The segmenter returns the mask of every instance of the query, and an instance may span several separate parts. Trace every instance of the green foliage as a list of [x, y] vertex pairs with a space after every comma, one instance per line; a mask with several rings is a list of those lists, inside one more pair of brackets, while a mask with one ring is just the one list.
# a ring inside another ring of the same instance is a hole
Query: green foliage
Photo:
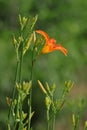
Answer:
[[[24, 81], [22, 85], [22, 69], [23, 57], [26, 52], [29, 48], [32, 41], [31, 36], [31, 34], [33, 30], [35, 24], [37, 20], [37, 16], [31, 19], [33, 21], [29, 21], [31, 20], [24, 17], [22, 18], [19, 14], [20, 31], [20, 35], [19, 35], [17, 40], [14, 35], [13, 39], [13, 43], [15, 47], [17, 60], [17, 65], [16, 69], [15, 78], [14, 86], [12, 99], [7, 98], [7, 104], [9, 105], [8, 122], [8, 130], [14, 129], [15, 130], [18, 126], [18, 130], [21, 130], [26, 129], [30, 130], [31, 124], [31, 119], [34, 113], [35, 112], [32, 112], [31, 100], [32, 88], [31, 90], [32, 84], [32, 75], [31, 77], [31, 81], [27, 83], [25, 82]], [[28, 97], [27, 103], [29, 111], [26, 114], [23, 110], [23, 106], [24, 102], [27, 97]], [[26, 33], [25, 29], [29, 29], [29, 32]], [[11, 126], [11, 122], [12, 120], [13, 124]], [[27, 28], [28, 25], [30, 25], [30, 29], [29, 27]], [[30, 62], [33, 62], [33, 58], [32, 56], [32, 61]], [[31, 76], [32, 74], [32, 68], [31, 70]], [[16, 98], [16, 93], [17, 93], [17, 97]], [[29, 24], [29, 22], [31, 23], [33, 24]], [[33, 57], [33, 52], [32, 55]], [[17, 92], [16, 91], [17, 89]]]
[[[81, 1], [77, 0], [69, 1], [68, 0], [64, 1], [64, 0], [60, 1], [54, 0], [55, 1], [50, 0], [46, 0], [42, 1], [42, 0], [37, 1], [33, 0], [24, 0], [26, 1], [20, 0], [16, 1], [8, 0], [9, 1], [4, 0], [0, 0], [0, 60], [1, 58], [0, 67], [0, 100], [0, 107], [0, 125], [0, 129], [6, 129], [5, 123], [7, 119], [6, 117], [7, 113], [7, 108], [5, 98], [9, 95], [11, 96], [13, 85], [15, 69], [15, 55], [13, 47], [11, 43], [11, 36], [14, 31], [16, 33], [15, 37], [13, 34], [13, 40], [19, 44], [20, 40], [24, 40], [28, 33], [30, 33], [28, 38], [27, 36], [27, 38], [25, 46], [24, 53], [26, 52], [26, 58], [25, 56], [23, 67], [26, 69], [22, 70], [23, 74], [23, 80], [24, 78], [27, 82], [28, 81], [28, 77], [30, 72], [28, 68], [30, 65], [28, 64], [30, 61], [29, 57], [31, 56], [31, 52], [28, 52], [28, 48], [30, 48], [31, 41], [33, 36], [33, 34], [27, 31], [25, 27], [25, 33], [24, 37], [21, 37], [20, 33], [20, 31], [18, 36], [17, 33], [18, 35], [17, 29], [21, 27], [18, 26], [18, 14], [25, 16], [22, 21], [26, 23], [26, 16], [34, 15], [38, 14], [39, 18], [36, 28], [46, 30], [50, 36], [50, 37], [54, 37], [56, 38], [58, 43], [62, 43], [68, 50], [68, 57], [66, 58], [61, 55], [63, 54], [56, 54], [56, 51], [52, 54], [47, 55], [40, 57], [39, 62], [38, 60], [35, 69], [34, 74], [37, 79], [40, 79], [40, 81], [48, 81], [50, 84], [54, 82], [58, 85], [55, 96], [57, 96], [57, 93], [62, 93], [61, 90], [65, 80], [68, 81], [66, 80], [72, 79], [77, 85], [78, 87], [78, 84], [82, 84], [86, 86], [87, 81], [86, 77], [87, 77], [86, 69], [87, 69], [86, 63], [87, 65], [87, 25], [86, 27], [87, 19], [87, 1]], [[41, 100], [37, 100], [37, 99], [41, 99], [42, 95], [38, 90], [38, 86], [34, 89], [37, 90], [34, 92], [35, 96], [37, 91], [37, 96], [37, 97], [34, 104], [38, 104], [33, 107], [37, 108], [41, 102]], [[27, 28], [29, 28], [34, 25], [32, 25], [28, 24]], [[79, 90], [84, 86], [80, 85]], [[78, 91], [78, 93], [74, 95], [76, 95], [80, 96]], [[43, 109], [41, 113], [43, 113], [45, 109]], [[75, 103], [79, 101], [77, 99]], [[29, 18], [31, 22], [31, 18], [29, 17]], [[34, 80], [36, 81], [36, 78]], [[86, 89], [86, 87], [83, 88]]]
[[73, 127], [75, 128], [72, 129], [76, 130], [79, 130], [79, 115], [73, 115], [72, 119], [73, 123]]
[[[64, 90], [63, 91], [60, 97], [58, 98], [60, 99], [55, 99], [55, 95], [54, 97], [56, 89], [56, 85], [54, 83], [51, 87], [47, 84], [49, 83], [46, 83], [46, 89], [38, 79], [38, 83], [40, 87], [45, 95], [45, 103], [46, 107], [47, 121], [47, 130], [54, 130], [55, 128], [55, 124], [56, 114], [60, 114], [58, 113], [63, 109], [66, 99], [67, 94], [69, 93], [73, 85], [74, 84], [70, 81], [67, 81], [65, 84]], [[76, 124], [77, 126], [77, 123]]]
[[[18, 97], [13, 99], [11, 99], [7, 97], [7, 103], [9, 106], [9, 113], [8, 117], [9, 119], [8, 126], [8, 130], [11, 130], [14, 126], [14, 129], [16, 129], [16, 125], [21, 122], [21, 127], [19, 124], [21, 130], [22, 129], [26, 128], [26, 126], [27, 122], [28, 124], [27, 114], [29, 113], [25, 113], [22, 109], [24, 104], [24, 102], [29, 94], [30, 89], [32, 85], [32, 82], [31, 81], [28, 83], [23, 82], [23, 83], [22, 87], [20, 84], [16, 83], [16, 87], [18, 95]], [[33, 111], [30, 116], [32, 117], [34, 113]], [[13, 122], [11, 125], [10, 122]]]

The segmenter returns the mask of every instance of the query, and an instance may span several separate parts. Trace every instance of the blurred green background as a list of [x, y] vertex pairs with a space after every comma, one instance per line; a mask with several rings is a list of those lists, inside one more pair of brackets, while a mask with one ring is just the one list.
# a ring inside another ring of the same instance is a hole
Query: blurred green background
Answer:
[[[35, 130], [45, 130], [45, 128], [43, 128], [44, 124], [45, 116], [44, 118], [45, 110], [43, 93], [41, 93], [40, 89], [37, 84], [37, 79], [38, 79], [43, 82], [47, 81], [50, 85], [55, 82], [56, 85], [58, 90], [56, 91], [56, 95], [60, 94], [61, 89], [64, 85], [65, 80], [71, 80], [75, 82], [74, 87], [71, 92], [68, 99], [69, 100], [75, 99], [83, 97], [83, 98], [87, 98], [87, 0], [82, 1], [80, 0], [42, 0], [7, 0], [9, 1], [4, 0], [0, 0], [0, 60], [0, 115], [0, 130], [6, 129], [6, 125], [7, 117], [8, 107], [6, 103], [6, 96], [11, 96], [13, 87], [15, 69], [16, 67], [16, 57], [14, 48], [12, 44], [12, 34], [15, 33], [16, 35], [18, 28], [18, 15], [20, 14], [27, 17], [30, 16], [34, 17], [37, 13], [39, 15], [38, 20], [36, 24], [35, 29], [40, 29], [46, 31], [49, 35], [57, 40], [57, 43], [62, 43], [63, 46], [68, 49], [68, 55], [66, 58], [60, 51], [56, 51], [46, 55], [41, 56], [38, 60], [35, 65], [34, 72], [34, 79], [35, 85], [34, 92], [33, 92], [35, 96], [33, 97], [34, 99], [33, 108], [36, 112], [34, 119], [33, 119]], [[56, 130], [60, 129], [63, 130], [67, 129], [67, 125], [69, 124], [71, 120], [71, 116], [68, 117], [67, 114], [71, 113], [73, 111], [70, 109], [65, 107], [65, 111], [64, 109], [59, 116], [57, 120], [58, 120], [56, 124]], [[27, 56], [25, 57], [23, 67], [24, 67], [23, 72], [23, 80], [28, 81], [30, 73], [29, 67], [30, 61], [29, 62], [30, 56], [27, 52]], [[82, 121], [87, 120], [87, 119], [84, 113], [83, 119]], [[67, 117], [67, 123], [65, 120], [64, 116], [65, 117]], [[85, 113], [86, 113], [87, 111], [85, 110], [84, 109]], [[81, 122], [82, 124], [83, 126], [83, 122]]]

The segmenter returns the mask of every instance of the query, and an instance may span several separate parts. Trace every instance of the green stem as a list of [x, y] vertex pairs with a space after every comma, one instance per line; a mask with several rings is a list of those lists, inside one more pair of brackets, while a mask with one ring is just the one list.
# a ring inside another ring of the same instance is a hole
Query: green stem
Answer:
[[[28, 119], [28, 130], [30, 130], [31, 126], [31, 119], [32, 107], [32, 87], [31, 87], [29, 96], [28, 100], [29, 106], [29, 110], [28, 114], [29, 112]], [[33, 78], [33, 72], [34, 60], [34, 48], [36, 47], [33, 47], [32, 54], [31, 69], [30, 81], [31, 80], [32, 82]]]
[[52, 130], [55, 130], [55, 112], [53, 116], [53, 121]]
[[[10, 129], [10, 119], [11, 115], [12, 103], [14, 101], [15, 93], [15, 86], [14, 86], [13, 90], [12, 94], [13, 93], [12, 97], [12, 101], [9, 109], [8, 116], [8, 130]], [[15, 77], [14, 84], [16, 84], [17, 76], [18, 69], [19, 63], [19, 61], [17, 61], [16, 69], [15, 73]]]
[[21, 94], [19, 95], [20, 97], [20, 104], [19, 105], [20, 109], [19, 114], [20, 112], [20, 121], [19, 126], [19, 130], [22, 130], [22, 105]]
[[47, 110], [47, 130], [50, 130], [50, 128], [49, 125], [50, 127], [49, 120], [49, 110]]
[[[19, 84], [21, 84], [22, 71], [22, 67], [23, 57], [23, 44], [22, 42], [21, 46], [22, 44], [21, 49], [20, 61], [19, 74]], [[20, 117], [19, 130], [23, 129], [22, 128], [22, 105], [21, 94], [19, 92], [18, 95], [20, 100], [19, 107], [20, 111], [19, 112]], [[21, 87], [22, 87], [22, 86], [21, 85]]]
[[[22, 102], [20, 102], [21, 97], [20, 92], [18, 92], [17, 103], [16, 113], [15, 120], [15, 128], [14, 126], [15, 130], [17, 125], [17, 120], [16, 122], [18, 115], [19, 113], [20, 119], [19, 126], [19, 130], [21, 130], [22, 120]], [[21, 78], [22, 68], [23, 54], [23, 43], [21, 43], [21, 51], [19, 65], [19, 83], [21, 86]]]
[[21, 79], [22, 67], [23, 55], [23, 44], [22, 42], [21, 50], [20, 61], [19, 74], [19, 84], [21, 84]]
[[51, 98], [52, 102], [52, 111], [53, 115], [52, 120], [52, 130], [55, 130], [55, 122], [56, 110], [54, 103], [53, 94]]
[[[16, 86], [17, 79], [17, 75], [18, 71], [19, 61], [17, 61], [17, 63], [15, 75], [15, 79], [14, 82]], [[12, 100], [14, 100], [16, 87], [14, 85], [13, 92]]]

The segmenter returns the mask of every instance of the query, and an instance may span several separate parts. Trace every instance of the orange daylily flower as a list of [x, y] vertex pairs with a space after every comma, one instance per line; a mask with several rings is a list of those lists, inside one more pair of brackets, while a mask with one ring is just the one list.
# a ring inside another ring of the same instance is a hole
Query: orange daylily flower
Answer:
[[67, 49], [65, 49], [62, 45], [58, 44], [56, 44], [56, 40], [54, 38], [50, 38], [47, 33], [41, 30], [36, 30], [37, 33], [42, 35], [45, 39], [46, 41], [44, 47], [43, 47], [41, 52], [44, 53], [48, 53], [56, 50], [60, 50], [63, 54], [64, 52], [65, 57], [66, 56], [68, 52]]

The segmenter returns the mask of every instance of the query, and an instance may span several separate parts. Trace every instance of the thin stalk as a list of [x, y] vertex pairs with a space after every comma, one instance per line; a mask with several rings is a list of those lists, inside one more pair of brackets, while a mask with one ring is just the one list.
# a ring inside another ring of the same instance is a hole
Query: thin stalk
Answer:
[[19, 84], [21, 84], [21, 78], [22, 74], [21, 76], [22, 71], [22, 67], [23, 57], [23, 43], [20, 45], [22, 45], [21, 48], [20, 60], [19, 73]]
[[55, 130], [55, 122], [56, 110], [54, 103], [54, 98], [53, 100], [54, 95], [53, 94], [51, 98], [52, 102], [52, 111], [53, 115], [52, 120], [52, 130]]
[[[22, 44], [21, 49], [20, 61], [19, 74], [19, 84], [21, 84], [22, 71], [22, 67], [23, 57], [23, 44], [22, 42], [21, 46]], [[22, 126], [22, 106], [21, 95], [22, 94], [18, 93], [18, 98], [19, 98], [21, 102], [20, 101], [19, 106], [20, 112], [19, 110], [20, 117], [19, 130], [21, 130]], [[22, 87], [22, 86], [21, 85], [21, 87]]]
[[[16, 108], [16, 116], [15, 119], [17, 119], [18, 114], [20, 114], [20, 123], [19, 123], [19, 129], [21, 129], [21, 124], [22, 124], [22, 106], [21, 106], [22, 105], [21, 102], [19, 102], [21, 98], [20, 96], [20, 93], [18, 92], [18, 98], [17, 98], [17, 108]], [[21, 54], [20, 54], [20, 61], [19, 61], [19, 75], [18, 76], [19, 76], [19, 81], [18, 81], [21, 86], [21, 77], [22, 75], [21, 74], [22, 73], [22, 62], [23, 62], [23, 43], [21, 43]], [[16, 126], [17, 126], [17, 122], [15, 122], [15, 127], [14, 128], [16, 129]], [[21, 110], [19, 111], [19, 109]], [[19, 112], [21, 112], [19, 113]], [[21, 105], [20, 104], [21, 104]]]
[[55, 114], [54, 112], [53, 119], [52, 130], [55, 130]]
[[49, 110], [47, 110], [47, 130], [50, 130], [50, 128], [49, 125], [50, 127], [49, 120]]
[[22, 105], [21, 94], [20, 95], [20, 107], [19, 105], [20, 109], [20, 112], [19, 110], [20, 115], [20, 119], [19, 130], [22, 130]]
[[[11, 103], [8, 114], [8, 130], [10, 129], [10, 119], [12, 106], [12, 102]], [[19, 61], [17, 61], [16, 69], [15, 74], [14, 85], [15, 83], [16, 85], [17, 75], [18, 71]], [[12, 97], [12, 101], [15, 101], [14, 100], [15, 94], [15, 84], [14, 86], [13, 90], [12, 94], [13, 92]]]
[[[17, 65], [15, 75], [15, 79], [14, 82], [16, 86], [17, 79], [17, 75], [18, 71], [19, 61], [17, 61]], [[12, 100], [14, 100], [15, 95], [15, 91], [16, 89], [14, 85], [13, 92]]]
[[[31, 124], [31, 118], [32, 106], [32, 86], [30, 89], [29, 100], [28, 98], [29, 106], [29, 111], [28, 114], [29, 112], [28, 119], [28, 130], [30, 130]], [[32, 52], [32, 56], [31, 67], [31, 72], [30, 79], [32, 82], [33, 78], [33, 72], [34, 60], [34, 51], [35, 47], [34, 45]]]

